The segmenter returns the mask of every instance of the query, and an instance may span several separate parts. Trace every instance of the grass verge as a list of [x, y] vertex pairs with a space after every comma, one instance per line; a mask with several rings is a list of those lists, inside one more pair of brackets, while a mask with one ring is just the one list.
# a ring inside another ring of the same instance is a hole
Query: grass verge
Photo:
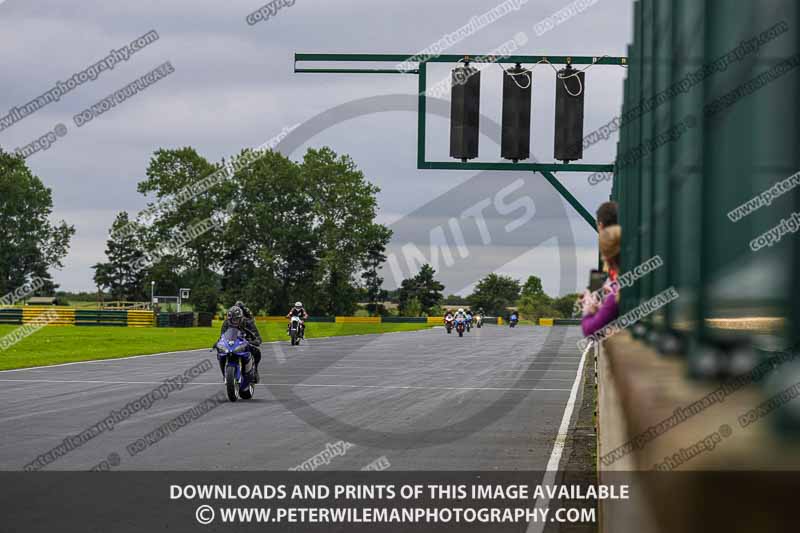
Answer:
[[[129, 356], [205, 348], [209, 348], [218, 338], [220, 323], [216, 322], [213, 328], [133, 328], [111, 327], [68, 327], [50, 326], [42, 328], [4, 351], [0, 351], [0, 370], [5, 370], [91, 360], [111, 359]], [[401, 323], [357, 324], [309, 323], [306, 337], [313, 338], [365, 334], [374, 334], [425, 329], [431, 327], [425, 324]], [[259, 323], [259, 330], [265, 342], [288, 340], [285, 323]], [[0, 325], [0, 339], [20, 326]]]

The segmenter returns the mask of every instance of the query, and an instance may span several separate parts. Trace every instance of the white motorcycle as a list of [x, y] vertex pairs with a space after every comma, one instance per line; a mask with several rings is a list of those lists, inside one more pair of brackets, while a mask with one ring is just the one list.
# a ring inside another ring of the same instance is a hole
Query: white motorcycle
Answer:
[[303, 322], [300, 317], [296, 316], [292, 316], [291, 321], [289, 327], [289, 333], [292, 347], [300, 344], [300, 340], [304, 338], [304, 326]]

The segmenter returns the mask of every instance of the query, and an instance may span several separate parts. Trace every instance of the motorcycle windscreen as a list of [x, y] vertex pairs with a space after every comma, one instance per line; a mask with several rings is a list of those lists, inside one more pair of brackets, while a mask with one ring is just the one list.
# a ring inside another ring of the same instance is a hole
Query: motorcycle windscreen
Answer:
[[235, 341], [243, 335], [240, 330], [236, 328], [228, 328], [223, 335], [223, 340], [227, 342]]

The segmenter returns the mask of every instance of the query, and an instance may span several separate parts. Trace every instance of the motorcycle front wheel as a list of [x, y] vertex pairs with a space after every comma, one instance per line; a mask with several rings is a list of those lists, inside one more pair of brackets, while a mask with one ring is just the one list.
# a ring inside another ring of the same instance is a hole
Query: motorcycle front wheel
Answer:
[[225, 382], [226, 386], [226, 390], [228, 398], [231, 402], [236, 402], [238, 398], [238, 384], [236, 381], [236, 368], [230, 365], [226, 367]]

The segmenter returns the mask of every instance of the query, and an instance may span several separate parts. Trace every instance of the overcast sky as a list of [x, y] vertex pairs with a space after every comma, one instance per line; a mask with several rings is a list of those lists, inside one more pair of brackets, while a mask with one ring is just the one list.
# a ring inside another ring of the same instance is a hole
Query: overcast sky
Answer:
[[[493, 205], [524, 196], [533, 200], [531, 213], [524, 206], [496, 221], [501, 229], [488, 242], [467, 237], [468, 251], [450, 264], [439, 257], [447, 292], [464, 292], [488, 269], [521, 277], [532, 273], [541, 276], [550, 294], [571, 292], [585, 284], [586, 273], [596, 262], [596, 233], [556, 195], [540, 175], [415, 170], [416, 117], [407, 104], [416, 92], [416, 76], [293, 74], [294, 52], [415, 53], [501, 3], [497, 0], [300, 0], [252, 26], [245, 18], [265, 4], [256, 0], [140, 0], [134, 3], [93, 0], [0, 0], [1, 39], [0, 116], [27, 102], [153, 29], [161, 38], [51, 104], [0, 132], [0, 146], [12, 152], [64, 123], [68, 131], [47, 150], [28, 157], [29, 166], [53, 192], [56, 219], [63, 219], [77, 227], [63, 270], [53, 274], [65, 290], [94, 290], [91, 265], [103, 260], [108, 228], [117, 212], [142, 210], [147, 200], [135, 191], [155, 149], [191, 146], [212, 162], [263, 142], [298, 124], [290, 157], [299, 160], [306, 147], [326, 145], [352, 156], [370, 181], [379, 186], [380, 220], [398, 229], [390, 251], [398, 252], [411, 243], [428, 255], [432, 228], [487, 198]], [[521, 9], [484, 28], [443, 52], [457, 54], [487, 53], [522, 32], [529, 38], [518, 54], [623, 56], [631, 39], [631, 0], [601, 0], [539, 37], [533, 27], [570, 3], [563, 0], [529, 0]], [[587, 73], [585, 132], [599, 127], [620, 112], [624, 71], [622, 67], [594, 66]], [[545, 64], [534, 68], [533, 156], [543, 163], [553, 161], [553, 115], [555, 72]], [[502, 71], [494, 64], [482, 74], [482, 116], [481, 161], [499, 161], [499, 148], [492, 139], [490, 123], [500, 123]], [[169, 60], [176, 71], [78, 129], [73, 116]], [[610, 183], [588, 186], [586, 173], [560, 173], [561, 180], [591, 212], [610, 195]], [[431, 108], [445, 111], [429, 117], [428, 160], [448, 160], [447, 102]], [[609, 163], [614, 159], [615, 136], [585, 151], [583, 163]], [[430, 84], [448, 76], [449, 64], [430, 68]], [[324, 129], [309, 124], [326, 111], [332, 119]], [[357, 119], [336, 108], [352, 101]], [[577, 281], [572, 267], [565, 267], [566, 255], [577, 261]], [[387, 287], [395, 285], [394, 275], [386, 268]], [[518, 220], [520, 229], [508, 232], [508, 222]], [[316, 132], [309, 140], [299, 137], [310, 131]], [[444, 217], [432, 223], [431, 213]]]

